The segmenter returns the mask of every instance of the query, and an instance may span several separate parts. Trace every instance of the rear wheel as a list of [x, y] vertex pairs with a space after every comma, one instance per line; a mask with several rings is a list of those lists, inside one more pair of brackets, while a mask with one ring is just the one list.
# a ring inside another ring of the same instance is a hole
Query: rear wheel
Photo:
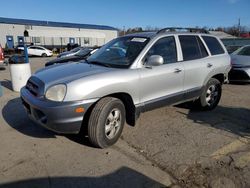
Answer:
[[90, 141], [94, 146], [102, 148], [105, 148], [112, 145], [117, 142], [122, 132], [124, 126], [125, 120], [125, 108], [123, 103], [119, 99], [111, 97], [108, 97], [101, 99], [95, 106], [92, 111], [89, 118], [88, 127], [88, 136]]
[[199, 99], [198, 98], [196, 102], [195, 100], [195, 106], [202, 110], [211, 110], [215, 108], [218, 104], [220, 100], [221, 96], [222, 89], [220, 81], [214, 78], [211, 78], [208, 82]]

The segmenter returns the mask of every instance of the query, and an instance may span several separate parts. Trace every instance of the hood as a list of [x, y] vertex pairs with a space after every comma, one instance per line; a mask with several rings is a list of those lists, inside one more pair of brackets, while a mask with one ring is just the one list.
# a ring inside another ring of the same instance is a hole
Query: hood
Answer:
[[66, 55], [73, 53], [69, 51], [65, 51], [67, 52], [63, 52], [58, 55], [58, 57], [62, 57]]
[[231, 55], [232, 66], [235, 67], [250, 67], [250, 56], [236, 55]]
[[54, 59], [48, 62], [49, 64], [60, 63], [71, 61], [77, 60], [81, 58], [78, 56], [72, 55], [74, 56], [61, 57]]
[[86, 76], [92, 75], [94, 74], [107, 72], [112, 70], [112, 68], [109, 68], [101, 66], [84, 63], [80, 63], [79, 62], [75, 63], [65, 64], [50, 66], [46, 68], [41, 69], [34, 74], [34, 76], [38, 78], [45, 83], [45, 87], [50, 86], [56, 84], [64, 83], [68, 83], [70, 82]]

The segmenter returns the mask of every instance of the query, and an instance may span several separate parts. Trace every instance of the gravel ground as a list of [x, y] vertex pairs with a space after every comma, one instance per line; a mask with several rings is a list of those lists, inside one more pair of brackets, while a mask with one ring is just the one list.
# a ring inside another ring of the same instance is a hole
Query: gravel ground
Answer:
[[[8, 67], [0, 73], [0, 81], [4, 88], [4, 96], [0, 98], [0, 150], [0, 187], [43, 187], [102, 187], [106, 186], [113, 187], [163, 187], [167, 186], [174, 187], [250, 187], [250, 97], [250, 85], [244, 84], [229, 84], [223, 86], [222, 100], [217, 108], [210, 112], [201, 112], [190, 110], [189, 105], [183, 105], [162, 108], [142, 114], [135, 127], [126, 126], [121, 139], [115, 146], [104, 150], [92, 148], [86, 139], [78, 135], [74, 136], [57, 135], [31, 122], [27, 117], [22, 107], [18, 93], [11, 91], [11, 85]], [[51, 58], [31, 58], [32, 73], [42, 67]]]

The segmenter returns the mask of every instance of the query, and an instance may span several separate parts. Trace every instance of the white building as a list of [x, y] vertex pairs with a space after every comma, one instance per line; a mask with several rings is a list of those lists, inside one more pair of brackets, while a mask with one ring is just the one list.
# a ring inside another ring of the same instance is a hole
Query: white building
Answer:
[[13, 48], [18, 45], [22, 45], [24, 42], [28, 43], [32, 43], [35, 45], [39, 45], [59, 48], [65, 46], [69, 43], [73, 44], [76, 43], [82, 46], [100, 46], [117, 37], [118, 33], [117, 29], [108, 26], [98, 25], [83, 24], [43, 21], [30, 20], [20, 19], [6, 18], [0, 17], [0, 44], [4, 47]]

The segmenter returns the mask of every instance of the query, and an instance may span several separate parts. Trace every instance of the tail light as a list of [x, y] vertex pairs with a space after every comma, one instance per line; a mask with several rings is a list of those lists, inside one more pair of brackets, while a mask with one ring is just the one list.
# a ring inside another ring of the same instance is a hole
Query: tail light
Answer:
[[4, 59], [4, 55], [2, 47], [0, 45], [0, 59]]

